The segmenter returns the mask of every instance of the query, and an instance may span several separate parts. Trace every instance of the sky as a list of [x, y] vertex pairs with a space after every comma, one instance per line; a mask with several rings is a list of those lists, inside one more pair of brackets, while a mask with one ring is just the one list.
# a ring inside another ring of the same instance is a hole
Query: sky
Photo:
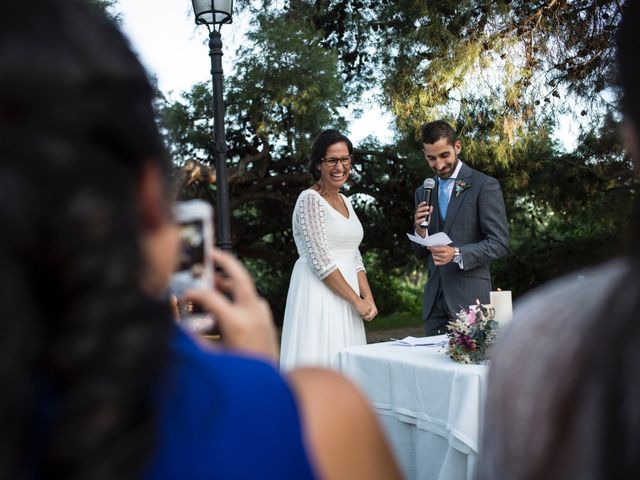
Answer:
[[[208, 55], [208, 32], [206, 26], [195, 26], [191, 0], [119, 0], [116, 10], [121, 16], [123, 32], [129, 37], [133, 48], [150, 74], [157, 78], [160, 90], [170, 98], [178, 98], [181, 92], [189, 90], [195, 82], [210, 81], [210, 59]], [[355, 144], [371, 133], [384, 142], [392, 140], [392, 133], [390, 128], [391, 116], [372, 105], [367, 105], [364, 109], [366, 113], [359, 119], [352, 119], [347, 134]], [[232, 24], [223, 26], [221, 31], [223, 44], [223, 68], [226, 75], [231, 72], [236, 49], [243, 42], [243, 32], [248, 29], [248, 16], [235, 16]]]
[[[205, 26], [195, 26], [191, 0], [119, 0], [116, 9], [121, 15], [123, 29], [147, 70], [157, 79], [160, 90], [170, 98], [178, 98], [181, 92], [189, 90], [195, 82], [210, 81], [210, 60], [208, 54], [208, 32]], [[355, 105], [365, 112], [360, 119], [351, 118], [350, 127], [347, 135], [356, 144], [369, 135], [373, 135], [384, 143], [393, 141], [391, 114], [386, 113], [372, 101], [364, 105]], [[232, 24], [222, 26], [223, 56], [223, 68], [226, 75], [231, 72], [236, 49], [243, 42], [243, 34], [248, 28], [248, 16], [236, 15]], [[567, 150], [573, 150], [579, 126], [568, 115], [559, 118], [559, 125], [555, 135]]]

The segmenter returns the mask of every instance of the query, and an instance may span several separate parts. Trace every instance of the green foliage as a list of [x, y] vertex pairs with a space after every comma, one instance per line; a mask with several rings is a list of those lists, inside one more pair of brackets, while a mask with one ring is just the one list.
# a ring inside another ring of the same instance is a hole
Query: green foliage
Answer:
[[374, 332], [384, 330], [400, 329], [410, 327], [412, 328], [424, 326], [424, 321], [421, 316], [421, 313], [417, 313], [414, 311], [406, 311], [402, 312], [397, 312], [387, 315], [381, 315], [377, 317], [371, 322], [365, 322], [365, 328], [366, 332]]
[[618, 134], [619, 126], [613, 115], [606, 115], [598, 130], [583, 134], [575, 151], [569, 154], [559, 153], [550, 141], [540, 137], [519, 153], [514, 162], [522, 170], [513, 170], [503, 181], [510, 225], [511, 241], [509, 256], [496, 263], [493, 270], [496, 285], [505, 289], [509, 287], [517, 295], [552, 278], [606, 259], [620, 251], [626, 238], [626, 226], [631, 215], [637, 188], [637, 180], [633, 175], [630, 159], [624, 155]]
[[[497, 162], [506, 164], [512, 160], [512, 146], [530, 133], [532, 120], [535, 126], [561, 111], [599, 116], [608, 102], [600, 94], [613, 88], [615, 32], [621, 17], [621, 2], [617, 0], [592, 0], [551, 2], [544, 0], [517, 0], [490, 2], [482, 0], [445, 1], [389, 0], [289, 0], [287, 9], [313, 18], [317, 29], [324, 34], [324, 46], [339, 49], [343, 73], [350, 83], [364, 88], [382, 84], [384, 104], [395, 114], [399, 130], [404, 134], [416, 133], [423, 122], [439, 117], [458, 118], [461, 124], [486, 122], [492, 126], [492, 153]], [[474, 116], [479, 104], [484, 111], [481, 117]], [[475, 104], [475, 108], [467, 109], [469, 103]]]
[[182, 94], [183, 100], [170, 103], [161, 98], [159, 108], [165, 137], [175, 163], [180, 166], [187, 160], [198, 160], [205, 163], [212, 164], [214, 151], [212, 96], [210, 83], [199, 83], [192, 86], [191, 90]]
[[267, 261], [259, 259], [255, 259], [244, 257], [244, 263], [254, 278], [257, 286], [261, 295], [268, 299], [276, 324], [282, 325], [287, 290], [292, 269], [284, 265], [274, 268], [273, 264]]
[[302, 156], [308, 152], [310, 134], [318, 132], [329, 125], [339, 128], [345, 128], [344, 119], [338, 114], [338, 109], [345, 100], [342, 82], [337, 73], [337, 52], [323, 49], [319, 43], [320, 37], [311, 24], [303, 19], [297, 22], [274, 14], [260, 14], [256, 20], [257, 26], [248, 35], [250, 45], [239, 49], [235, 75], [229, 79], [227, 95], [228, 113], [232, 120], [232, 131], [245, 143], [255, 148], [255, 144], [274, 146], [282, 142], [281, 155]]
[[426, 277], [424, 271], [418, 269], [407, 273], [404, 268], [387, 269], [384, 264], [380, 262], [380, 256], [378, 252], [369, 250], [364, 256], [363, 260], [367, 268], [367, 277], [375, 297], [376, 305], [381, 315], [385, 316], [399, 312], [406, 312], [420, 318], [423, 286]]

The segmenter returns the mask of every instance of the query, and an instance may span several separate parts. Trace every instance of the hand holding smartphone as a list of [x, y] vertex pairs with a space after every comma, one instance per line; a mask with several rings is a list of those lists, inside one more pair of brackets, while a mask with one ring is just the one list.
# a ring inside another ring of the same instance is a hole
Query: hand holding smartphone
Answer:
[[246, 269], [233, 255], [213, 248], [213, 256], [217, 268], [225, 278], [224, 282], [217, 283], [215, 289], [209, 290], [191, 290], [188, 295], [189, 300], [196, 300], [209, 311], [214, 312], [216, 319], [216, 325], [221, 331], [225, 346], [254, 355], [258, 355], [276, 364], [279, 357], [277, 335], [270, 308], [267, 302], [259, 296], [250, 273]]
[[188, 330], [200, 333], [210, 333], [214, 326], [214, 319], [212, 315], [201, 308], [197, 303], [182, 300], [186, 291], [190, 289], [196, 289], [209, 290], [213, 289], [213, 279], [214, 271], [211, 253], [214, 244], [213, 229], [213, 210], [210, 204], [201, 200], [191, 200], [183, 202], [177, 202], [174, 206], [174, 214], [179, 227], [180, 244], [177, 262], [170, 284], [171, 293], [177, 297], [180, 321]]

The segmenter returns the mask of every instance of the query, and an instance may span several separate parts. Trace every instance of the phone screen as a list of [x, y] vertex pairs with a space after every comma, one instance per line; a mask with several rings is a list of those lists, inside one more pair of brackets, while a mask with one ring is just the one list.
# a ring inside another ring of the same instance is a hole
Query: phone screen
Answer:
[[195, 220], [180, 224], [179, 232], [180, 240], [180, 244], [176, 270], [173, 277], [174, 287], [182, 287], [181, 292], [189, 288], [208, 288], [207, 281], [205, 275], [206, 271], [205, 266], [205, 243], [204, 226], [202, 220]]
[[213, 333], [215, 323], [213, 317], [207, 312], [200, 308], [198, 304], [181, 300], [185, 292], [190, 289], [213, 289], [213, 267], [209, 252], [213, 241], [212, 236], [212, 216], [208, 206], [206, 209], [199, 208], [196, 202], [185, 202], [177, 206], [177, 219], [179, 227], [179, 251], [171, 281], [171, 292], [178, 298], [178, 312], [181, 324], [188, 330], [202, 334], [209, 334]]

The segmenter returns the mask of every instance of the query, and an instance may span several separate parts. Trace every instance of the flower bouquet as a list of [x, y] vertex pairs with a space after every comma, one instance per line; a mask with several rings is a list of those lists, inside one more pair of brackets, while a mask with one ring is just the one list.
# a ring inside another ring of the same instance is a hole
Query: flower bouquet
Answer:
[[467, 364], [476, 363], [481, 363], [487, 360], [488, 349], [494, 341], [497, 335], [499, 325], [494, 319], [494, 310], [491, 306], [477, 305], [466, 311], [462, 309], [457, 315], [455, 320], [449, 322], [447, 335], [449, 339], [447, 353], [454, 361]]

